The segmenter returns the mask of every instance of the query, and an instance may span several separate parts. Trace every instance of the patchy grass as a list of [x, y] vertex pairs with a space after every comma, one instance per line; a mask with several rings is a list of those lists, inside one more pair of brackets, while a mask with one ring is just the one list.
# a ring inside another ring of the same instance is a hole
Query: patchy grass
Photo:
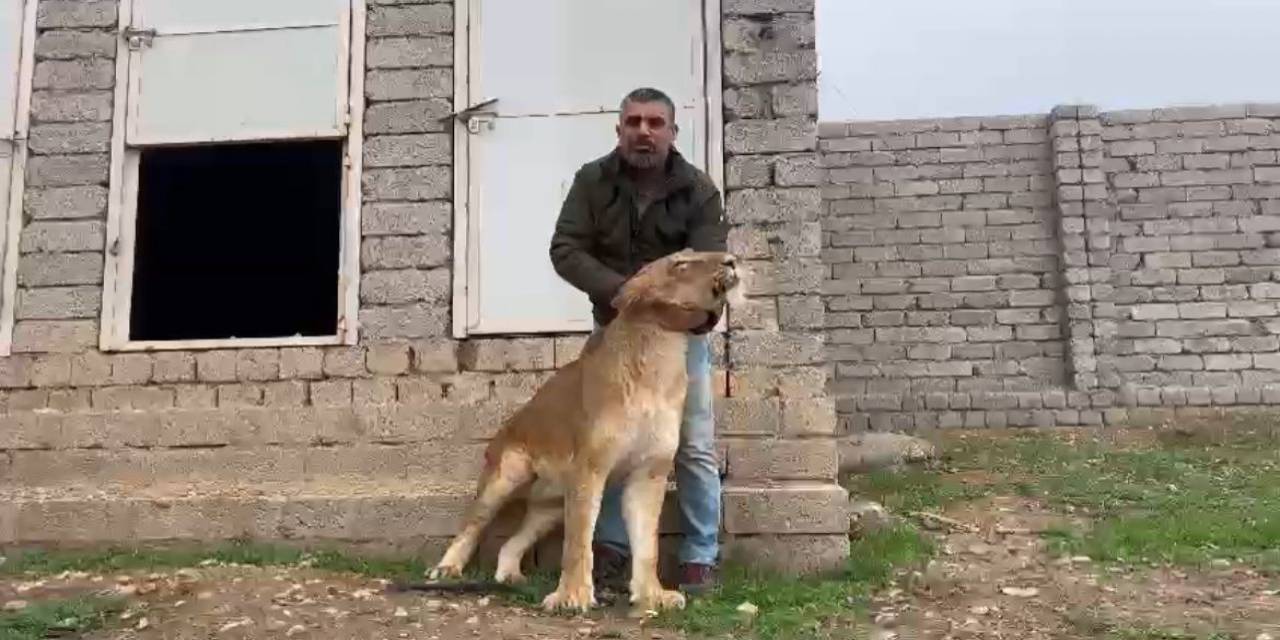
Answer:
[[[846, 637], [834, 631], [853, 629], [869, 594], [891, 582], [897, 570], [915, 566], [933, 556], [933, 545], [909, 524], [875, 533], [853, 543], [849, 563], [836, 574], [798, 580], [738, 566], [725, 567], [719, 587], [692, 600], [687, 610], [663, 614], [656, 623], [695, 634], [733, 633], [761, 639]], [[258, 566], [300, 565], [328, 571], [353, 573], [376, 578], [420, 578], [425, 566], [417, 559], [364, 558], [331, 551], [307, 551], [249, 543], [235, 543], [204, 551], [179, 551], [136, 549], [89, 551], [32, 552], [13, 556], [0, 566], [0, 575], [50, 575], [70, 571], [97, 573], [175, 569], [213, 563]], [[528, 583], [497, 596], [508, 601], [533, 606], [556, 586], [556, 574], [547, 572], [530, 573]], [[97, 623], [89, 613], [108, 610], [95, 601], [75, 603], [77, 613], [67, 613], [70, 603], [52, 613], [40, 613], [39, 620], [58, 622], [72, 618]], [[736, 610], [745, 601], [759, 606], [759, 614], [748, 623]], [[33, 630], [32, 635], [0, 636], [0, 640], [43, 636]], [[488, 579], [477, 567], [466, 577], [476, 579]], [[42, 629], [31, 615], [23, 628]], [[35, 604], [28, 612], [36, 613]]]
[[[935, 553], [931, 542], [910, 526], [900, 526], [875, 533], [851, 542], [850, 560], [842, 571], [819, 578], [796, 580], [738, 566], [727, 567], [720, 584], [714, 591], [691, 600], [687, 609], [662, 615], [658, 623], [696, 635], [748, 637], [770, 640], [782, 638], [846, 638], [863, 612], [868, 595], [891, 583], [896, 571], [920, 565]], [[750, 621], [736, 610], [746, 601], [758, 607], [758, 614]]]
[[948, 506], [952, 504], [981, 497], [987, 493], [987, 487], [953, 481], [938, 473], [914, 468], [900, 471], [886, 470], [877, 470], [855, 479], [851, 487], [857, 495], [881, 504], [891, 512], [900, 514]]
[[1054, 509], [1088, 517], [1094, 524], [1085, 531], [1059, 529], [1047, 532], [1057, 552], [1088, 555], [1099, 561], [1199, 565], [1215, 559], [1239, 560], [1264, 568], [1280, 568], [1280, 482], [1280, 427], [1271, 419], [1240, 418], [1228, 425], [1181, 425], [1176, 429], [1018, 431], [964, 438], [947, 447], [951, 469], [946, 472], [914, 471], [901, 474], [883, 473], [857, 479], [850, 488], [897, 511], [944, 507], [954, 502], [994, 493], [1034, 496]]
[[32, 603], [21, 611], [0, 613], [0, 640], [33, 640], [72, 634], [79, 634], [105, 626], [112, 615], [122, 610], [122, 600], [87, 596], [63, 600]]

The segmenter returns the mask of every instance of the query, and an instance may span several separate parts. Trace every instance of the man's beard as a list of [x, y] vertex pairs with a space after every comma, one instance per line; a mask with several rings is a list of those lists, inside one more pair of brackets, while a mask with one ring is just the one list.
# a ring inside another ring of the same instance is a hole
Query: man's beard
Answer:
[[651, 169], [663, 166], [667, 158], [667, 154], [655, 151], [643, 152], [622, 150], [623, 158], [628, 164], [637, 169]]

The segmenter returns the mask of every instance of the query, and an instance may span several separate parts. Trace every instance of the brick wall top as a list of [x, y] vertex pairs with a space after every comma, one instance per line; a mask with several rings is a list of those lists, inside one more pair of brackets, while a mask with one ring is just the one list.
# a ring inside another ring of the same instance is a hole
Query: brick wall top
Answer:
[[[893, 120], [832, 120], [819, 122], [818, 138], [839, 138], [855, 135], [891, 133], [914, 133], [932, 131], [957, 131], [961, 130], [1023, 128], [1029, 126], [1046, 126], [1051, 116], [1047, 114], [1012, 114], [1006, 115], [964, 117], [924, 118]], [[1105, 124], [1134, 124], [1150, 122], [1202, 121], [1254, 117], [1280, 117], [1280, 103], [1246, 103], [1236, 104], [1100, 111], [1092, 107], [1090, 116], [1098, 118]], [[1072, 109], [1080, 108], [1073, 104]]]

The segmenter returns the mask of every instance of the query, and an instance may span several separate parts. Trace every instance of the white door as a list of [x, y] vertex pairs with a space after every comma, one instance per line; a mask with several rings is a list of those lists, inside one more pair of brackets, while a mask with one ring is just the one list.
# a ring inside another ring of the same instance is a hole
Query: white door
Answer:
[[467, 205], [465, 255], [466, 306], [463, 333], [517, 333], [591, 330], [590, 306], [585, 294], [571, 287], [556, 274], [549, 260], [549, 244], [559, 210], [577, 168], [613, 149], [619, 102], [628, 91], [645, 85], [661, 89], [676, 102], [680, 131], [676, 146], [693, 164], [706, 169], [706, 113], [704, 59], [703, 2], [687, 0], [648, 0], [644, 2], [617, 0], [470, 0], [465, 7], [470, 30], [466, 92], [459, 101], [468, 105], [495, 99], [459, 133], [466, 152]]
[[134, 0], [131, 26], [137, 37], [131, 46], [127, 142], [131, 145], [332, 137], [345, 136], [349, 71], [346, 65], [349, 42], [350, 0]]
[[12, 141], [14, 137], [19, 75], [24, 17], [24, 0], [0, 0], [0, 140]]
[[20, 79], [24, 24], [24, 0], [0, 0], [0, 264], [3, 264], [3, 252], [7, 244], [6, 237], [9, 215], [17, 215], [16, 210], [11, 212], [10, 207], [20, 207], [21, 203], [12, 187], [15, 177], [16, 156], [19, 151], [15, 141], [18, 125], [18, 88]]

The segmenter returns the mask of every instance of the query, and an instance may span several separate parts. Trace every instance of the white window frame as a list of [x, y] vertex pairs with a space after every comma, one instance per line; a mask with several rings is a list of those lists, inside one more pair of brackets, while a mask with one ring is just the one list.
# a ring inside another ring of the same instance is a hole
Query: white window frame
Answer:
[[[365, 53], [367, 0], [350, 0], [349, 9], [344, 14], [341, 50], [345, 55], [348, 71], [345, 86], [347, 109], [339, 255], [337, 331], [329, 336], [284, 336], [261, 338], [198, 339], [138, 341], [129, 339], [134, 260], [140, 149], [126, 145], [130, 84], [138, 82], [129, 46], [122, 36], [117, 44], [108, 216], [101, 327], [99, 339], [100, 349], [106, 351], [139, 351], [340, 345], [355, 345], [358, 339], [361, 222]], [[117, 29], [121, 32], [131, 24], [133, 0], [120, 0]]]
[[[533, 323], [474, 334], [468, 329], [477, 312], [478, 296], [469, 295], [470, 283], [478, 279], [478, 263], [471, 255], [478, 243], [475, 226], [471, 224], [470, 203], [477, 199], [477, 185], [473, 185], [469, 175], [470, 137], [466, 124], [456, 118], [453, 122], [454, 156], [452, 294], [452, 334], [455, 339], [464, 339], [474, 335], [528, 334], [557, 335], [579, 332], [537, 326]], [[701, 0], [690, 4], [692, 12], [700, 9], [704, 45], [702, 49], [703, 89], [700, 99], [705, 106], [704, 141], [707, 173], [723, 195], [724, 189], [724, 172], [722, 86], [721, 0]], [[480, 13], [477, 6], [484, 0], [456, 0], [454, 4], [455, 32], [454, 91], [453, 101], [455, 110], [460, 111], [492, 96], [472, 95], [471, 29], [473, 20], [478, 22]], [[723, 318], [716, 331], [723, 331], [726, 324]], [[590, 326], [579, 331], [590, 332]]]
[[0, 245], [4, 260], [0, 265], [0, 356], [12, 355], [12, 342], [16, 316], [17, 278], [25, 187], [31, 100], [33, 90], [34, 50], [36, 35], [38, 0], [24, 0], [20, 35], [20, 51], [13, 130], [13, 152], [8, 201], [0, 203]]

